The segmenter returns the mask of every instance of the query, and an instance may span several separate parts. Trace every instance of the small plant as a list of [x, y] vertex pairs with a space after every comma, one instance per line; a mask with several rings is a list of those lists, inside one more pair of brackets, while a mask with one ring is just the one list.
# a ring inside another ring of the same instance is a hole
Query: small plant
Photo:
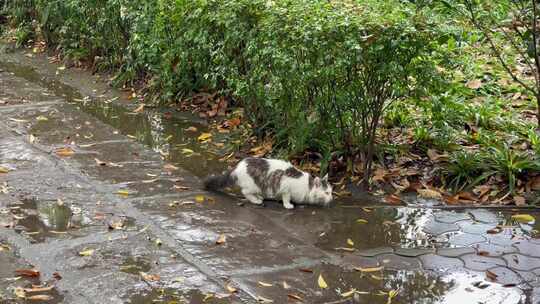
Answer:
[[459, 151], [455, 153], [451, 154], [448, 166], [444, 171], [449, 181], [447, 186], [457, 192], [461, 191], [468, 187], [471, 187], [485, 180], [490, 175], [484, 174], [485, 167], [483, 156], [478, 152]]

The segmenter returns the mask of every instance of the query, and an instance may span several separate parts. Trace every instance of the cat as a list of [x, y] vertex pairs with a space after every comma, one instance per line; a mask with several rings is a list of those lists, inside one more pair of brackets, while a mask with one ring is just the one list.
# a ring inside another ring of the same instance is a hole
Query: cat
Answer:
[[208, 177], [204, 182], [205, 189], [210, 190], [217, 190], [228, 187], [239, 186], [244, 197], [253, 204], [262, 205], [264, 199], [282, 199], [285, 209], [293, 209], [294, 205], [292, 203], [328, 206], [332, 200], [332, 187], [328, 182], [328, 174], [322, 178], [312, 176], [308, 173], [298, 170], [289, 162], [276, 159], [254, 158], [246, 158], [239, 162], [234, 169], [221, 175], [216, 175]]

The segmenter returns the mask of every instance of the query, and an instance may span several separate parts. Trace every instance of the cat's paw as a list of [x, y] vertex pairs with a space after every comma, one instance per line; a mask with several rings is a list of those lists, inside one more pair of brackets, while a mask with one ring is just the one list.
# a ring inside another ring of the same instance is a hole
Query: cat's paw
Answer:
[[284, 206], [285, 208], [291, 210], [289, 209], [294, 209], [294, 205], [290, 203], [288, 204], [284, 204]]

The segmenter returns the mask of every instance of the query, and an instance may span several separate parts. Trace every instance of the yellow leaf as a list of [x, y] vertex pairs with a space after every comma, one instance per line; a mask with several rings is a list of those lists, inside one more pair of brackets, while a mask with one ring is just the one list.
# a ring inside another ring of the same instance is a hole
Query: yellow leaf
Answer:
[[26, 298], [26, 294], [23, 288], [19, 287], [16, 287], [14, 290], [15, 295], [19, 298]]
[[351, 296], [355, 294], [356, 290], [357, 289], [352, 288], [354, 289], [352, 289], [349, 291], [341, 294], [342, 297], [346, 298]]
[[129, 191], [125, 190], [120, 190], [116, 192], [118, 194], [124, 196], [129, 196], [130, 192], [129, 194]]
[[216, 239], [216, 244], [220, 245], [225, 243], [226, 241], [226, 237], [223, 233], [222, 236], [221, 234], [217, 240]]
[[418, 189], [417, 191], [420, 197], [421, 197], [429, 199], [442, 199], [442, 195], [440, 192], [430, 189]]
[[362, 224], [366, 224], [369, 222], [367, 220], [363, 219], [357, 219], [357, 221], [355, 222]]
[[383, 268], [383, 266], [378, 266], [380, 267], [370, 267], [366, 268], [358, 267], [353, 268], [358, 271], [365, 272], [374, 272], [381, 271]]
[[79, 255], [82, 256], [90, 256], [94, 253], [94, 249], [90, 249], [83, 251], [79, 252]]
[[226, 285], [227, 290], [231, 293], [233, 293], [237, 292], [237, 289], [233, 287], [229, 284]]
[[186, 148], [184, 148], [181, 150], [183, 154], [193, 154], [194, 152], [193, 150]]
[[269, 287], [273, 286], [272, 284], [260, 281], [259, 280], [258, 284], [264, 287]]
[[372, 273], [371, 278], [372, 278], [376, 280], [383, 280], [383, 277], [381, 276], [373, 275]]
[[212, 134], [210, 133], [202, 133], [198, 138], [199, 141], [205, 141], [211, 138], [212, 136]]
[[387, 304], [391, 304], [392, 303], [392, 299], [397, 296], [398, 292], [397, 290], [390, 290], [388, 293], [388, 295]]
[[340, 251], [354, 252], [357, 249], [353, 248], [343, 247], [339, 247], [337, 248], [334, 249]]
[[325, 289], [329, 287], [328, 286], [321, 273], [318, 278], [318, 284], [321, 289]]
[[162, 242], [159, 238], [155, 240], [155, 243], [157, 246], [161, 246], [162, 244]]
[[0, 173], [8, 173], [9, 171], [9, 169], [4, 167], [0, 166]]
[[63, 147], [65, 148], [60, 148], [55, 151], [56, 154], [60, 156], [70, 156], [74, 154], [74, 152], [71, 148], [67, 147]]
[[512, 219], [520, 223], [530, 223], [535, 221], [535, 218], [529, 214], [517, 214], [512, 216]]
[[36, 120], [41, 121], [46, 121], [49, 119], [46, 117], [41, 115], [37, 117], [36, 116]]
[[273, 303], [274, 301], [270, 299], [262, 297], [263, 296], [258, 296], [257, 299], [258, 302], [261, 303]]
[[135, 113], [139, 113], [143, 111], [145, 106], [145, 104], [141, 104], [140, 106], [136, 108], [133, 112]]
[[283, 281], [282, 284], [284, 289], [289, 289], [290, 287], [286, 281]]
[[347, 244], [351, 246], [354, 246], [354, 242], [349, 238], [348, 240], [347, 238]]
[[195, 201], [199, 203], [201, 203], [205, 201], [205, 197], [202, 195], [196, 195], [195, 197]]

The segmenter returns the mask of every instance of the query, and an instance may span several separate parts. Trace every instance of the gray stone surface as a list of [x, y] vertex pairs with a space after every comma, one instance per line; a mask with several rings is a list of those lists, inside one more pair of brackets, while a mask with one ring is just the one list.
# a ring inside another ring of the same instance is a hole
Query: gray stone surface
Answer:
[[435, 249], [431, 248], [395, 248], [394, 253], [401, 256], [410, 257], [415, 257], [435, 252]]
[[487, 257], [474, 254], [468, 254], [459, 258], [464, 261], [465, 267], [471, 270], [480, 271], [484, 271], [488, 269], [493, 268], [497, 266], [506, 266], [505, 260], [501, 258], [491, 257]]
[[540, 244], [535, 244], [528, 241], [524, 241], [520, 242], [517, 242], [513, 245], [521, 254], [528, 255], [532, 257], [540, 257]]
[[486, 241], [486, 239], [484, 236], [472, 234], [458, 234], [450, 237], [448, 242], [453, 246], [459, 247], [466, 246], [470, 246], [474, 244], [482, 243]]
[[517, 252], [517, 249], [511, 246], [502, 246], [494, 244], [488, 243], [480, 243], [482, 244], [478, 244], [472, 245], [472, 247], [476, 248], [478, 253], [481, 254], [485, 254], [489, 256], [501, 256], [505, 254]]
[[508, 254], [503, 256], [503, 257], [506, 261], [508, 266], [509, 267], [515, 270], [530, 271], [540, 267], [540, 258], [535, 258], [527, 256], [520, 254]]
[[422, 264], [423, 268], [429, 270], [435, 270], [444, 271], [463, 268], [464, 262], [458, 258], [454, 258], [441, 256], [434, 254], [427, 254], [420, 257]]
[[438, 222], [445, 223], [450, 223], [448, 224], [456, 223], [463, 220], [467, 220], [471, 219], [471, 218], [469, 214], [465, 212], [447, 211], [441, 211], [435, 214], [435, 218]]
[[484, 223], [497, 224], [500, 220], [496, 213], [488, 210], [487, 209], [483, 209], [479, 208], [481, 209], [468, 209], [467, 211], [471, 216], [473, 220]]
[[505, 285], [517, 285], [522, 283], [523, 279], [519, 274], [512, 270], [508, 268], [504, 267], [497, 267], [489, 269], [489, 271], [497, 276], [495, 280], [495, 282]]
[[441, 248], [437, 250], [437, 254], [441, 256], [450, 257], [456, 257], [467, 254], [476, 253], [476, 249], [469, 247], [458, 247], [456, 248]]

